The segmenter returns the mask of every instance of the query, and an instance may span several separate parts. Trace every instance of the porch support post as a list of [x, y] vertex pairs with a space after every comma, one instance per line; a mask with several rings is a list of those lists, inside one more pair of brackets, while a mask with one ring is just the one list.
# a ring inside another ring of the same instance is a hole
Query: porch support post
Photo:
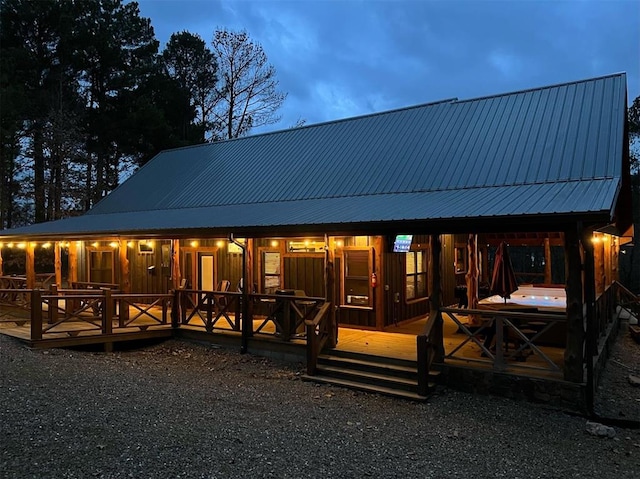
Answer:
[[443, 324], [442, 316], [440, 310], [442, 306], [442, 289], [441, 274], [442, 266], [441, 261], [442, 247], [440, 235], [433, 233], [430, 237], [430, 244], [431, 256], [429, 264], [429, 303], [430, 305], [429, 318], [435, 318], [430, 337], [432, 345], [434, 349], [434, 361], [438, 362], [442, 362], [444, 358], [444, 347]]
[[595, 326], [595, 310], [596, 286], [594, 252], [594, 246], [592, 240], [592, 231], [588, 229], [584, 229], [582, 237], [582, 243], [584, 254], [584, 302], [586, 306], [586, 335], [585, 348], [586, 370], [587, 374], [586, 383], [586, 396], [588, 412], [592, 414], [594, 399], [594, 387], [593, 358], [597, 353], [597, 329]]
[[325, 301], [331, 304], [329, 312], [329, 332], [328, 347], [335, 348], [338, 340], [338, 330], [335, 299], [335, 272], [334, 268], [335, 252], [334, 248], [335, 244], [333, 240], [330, 240], [328, 236], [325, 236], [325, 243], [326, 247], [325, 252]]
[[119, 253], [120, 275], [120, 288], [122, 292], [127, 294], [131, 292], [130, 269], [130, 265], [127, 254], [128, 250], [127, 244], [127, 240], [123, 238], [119, 238]]
[[69, 252], [68, 261], [68, 278], [69, 286], [78, 281], [77, 256], [77, 241], [70, 241], [68, 248]]
[[544, 279], [544, 283], [548, 284], [552, 284], [552, 274], [551, 253], [550, 238], [544, 238], [544, 254], [545, 260]]
[[591, 235], [584, 238], [583, 245], [588, 246], [592, 252], [594, 265], [594, 268], [597, 274], [594, 273], [595, 287], [595, 294], [598, 295], [603, 293], [606, 286], [606, 274], [604, 257], [605, 253], [604, 240], [603, 235], [598, 236], [598, 241], [594, 246]]
[[36, 284], [35, 267], [35, 243], [27, 241], [26, 246], [26, 285], [27, 289], [34, 289]]
[[4, 275], [3, 264], [2, 252], [2, 248], [0, 245], [0, 276], [2, 276]]
[[171, 270], [172, 286], [174, 290], [179, 290], [181, 281], [180, 264], [180, 241], [177, 239], [173, 239], [171, 242]]
[[60, 242], [56, 241], [54, 244], [54, 265], [55, 279], [55, 283], [61, 290], [62, 286], [62, 269], [61, 254], [61, 250], [62, 246]]
[[571, 382], [582, 383], [584, 379], [584, 352], [585, 332], [583, 324], [582, 279], [582, 270], [578, 226], [565, 230], [565, 265], [566, 269], [567, 327], [566, 347], [564, 355], [564, 379]]
[[[478, 303], [478, 276], [477, 251], [477, 235], [469, 233], [467, 246], [468, 250], [468, 271], [465, 277], [466, 278], [468, 309], [477, 309]], [[469, 322], [476, 325], [478, 318], [472, 315], [469, 318]]]
[[373, 288], [374, 300], [376, 329], [382, 331], [385, 326], [384, 321], [385, 323], [384, 295], [382, 286], [385, 282], [384, 275], [383, 261], [384, 239], [382, 236], [374, 236], [373, 240], [374, 252], [374, 272], [377, 277], [377, 286]]

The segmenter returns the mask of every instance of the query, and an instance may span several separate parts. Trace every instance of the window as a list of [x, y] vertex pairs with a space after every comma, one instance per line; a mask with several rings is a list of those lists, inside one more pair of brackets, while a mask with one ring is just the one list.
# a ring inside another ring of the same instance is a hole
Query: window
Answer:
[[370, 286], [370, 278], [372, 266], [371, 255], [371, 250], [367, 249], [345, 249], [343, 252], [343, 305], [351, 306], [372, 307], [372, 296]]
[[406, 300], [410, 300], [424, 298], [427, 296], [427, 284], [426, 259], [426, 255], [424, 251], [419, 250], [417, 251], [411, 251], [405, 254], [406, 256]]
[[262, 292], [269, 294], [273, 294], [277, 290], [281, 288], [281, 277], [280, 256], [280, 252], [268, 251], [263, 251], [263, 277]]

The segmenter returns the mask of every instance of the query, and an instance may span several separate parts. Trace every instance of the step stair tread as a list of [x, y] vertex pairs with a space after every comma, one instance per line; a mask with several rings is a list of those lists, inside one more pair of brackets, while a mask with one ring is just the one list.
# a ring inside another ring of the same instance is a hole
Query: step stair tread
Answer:
[[417, 367], [413, 366], [405, 366], [384, 362], [384, 360], [380, 361], [339, 356], [323, 354], [319, 356], [319, 360], [327, 362], [335, 362], [377, 368], [381, 368], [408, 373], [417, 373]]
[[354, 377], [374, 379], [376, 380], [392, 382], [409, 386], [417, 386], [417, 380], [413, 380], [406, 378], [383, 374], [351, 369], [328, 365], [318, 365], [318, 370], [321, 374], [330, 375], [333, 373], [349, 375]]
[[392, 388], [358, 382], [319, 375], [310, 376], [308, 375], [303, 375], [301, 379], [308, 381], [345, 387], [358, 390], [386, 395], [416, 401], [425, 401], [429, 398], [426, 396], [422, 396], [416, 393]]

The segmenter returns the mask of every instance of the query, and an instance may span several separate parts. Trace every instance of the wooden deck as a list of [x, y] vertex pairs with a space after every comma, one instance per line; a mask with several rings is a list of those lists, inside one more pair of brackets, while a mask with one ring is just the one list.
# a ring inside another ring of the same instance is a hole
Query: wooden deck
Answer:
[[[142, 317], [127, 327], [118, 327], [115, 319], [112, 334], [107, 337], [100, 333], [100, 329], [83, 322], [64, 322], [64, 331], [57, 332], [53, 327], [43, 339], [37, 342], [31, 342], [29, 319], [22, 316], [10, 317], [5, 314], [0, 320], [0, 333], [20, 339], [28, 343], [33, 347], [65, 347], [82, 344], [93, 344], [154, 338], [171, 337], [173, 333], [171, 324], [161, 324], [156, 321]], [[417, 355], [416, 337], [424, 328], [427, 318], [425, 317], [408, 323], [389, 327], [384, 331], [363, 330], [347, 327], [339, 327], [337, 349], [354, 353], [412, 361], [416, 361]], [[507, 360], [503, 371], [529, 376], [562, 378], [562, 374], [548, 370], [544, 361], [534, 353], [526, 357], [524, 361]], [[467, 342], [456, 352], [455, 357], [446, 359], [447, 365], [469, 367], [481, 369], [492, 369], [493, 361], [489, 358], [483, 357], [481, 348], [472, 342]], [[234, 331], [226, 322], [221, 321], [211, 334], [204, 331], [204, 321], [195, 316], [189, 324], [180, 328], [196, 331], [200, 331], [214, 342], [216, 336], [240, 336], [240, 331]], [[461, 333], [455, 323], [444, 317], [444, 339], [445, 353], [448, 354], [465, 341], [466, 335]], [[277, 338], [273, 323], [265, 324], [260, 334], [254, 335], [253, 341], [267, 340], [271, 342]], [[541, 347], [543, 352], [562, 368], [564, 348]], [[304, 338], [293, 337], [288, 343], [292, 345], [298, 344], [303, 349], [305, 344]], [[254, 319], [254, 330], [260, 326], [263, 318]]]

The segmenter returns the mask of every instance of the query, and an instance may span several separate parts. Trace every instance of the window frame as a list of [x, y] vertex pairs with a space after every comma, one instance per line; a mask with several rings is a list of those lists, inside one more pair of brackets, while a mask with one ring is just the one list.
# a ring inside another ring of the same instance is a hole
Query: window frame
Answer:
[[[429, 250], [426, 248], [422, 249], [413, 249], [406, 253], [404, 264], [404, 295], [406, 303], [413, 303], [429, 299], [428, 271], [428, 254]], [[424, 295], [418, 297], [418, 277], [423, 276], [424, 285]], [[410, 298], [408, 294], [409, 277], [414, 278], [414, 296]], [[410, 256], [409, 255], [413, 256], [413, 272], [409, 273], [407, 269], [407, 261]], [[418, 256], [421, 256], [422, 260], [421, 265], [422, 267], [420, 271], [418, 269]]]

